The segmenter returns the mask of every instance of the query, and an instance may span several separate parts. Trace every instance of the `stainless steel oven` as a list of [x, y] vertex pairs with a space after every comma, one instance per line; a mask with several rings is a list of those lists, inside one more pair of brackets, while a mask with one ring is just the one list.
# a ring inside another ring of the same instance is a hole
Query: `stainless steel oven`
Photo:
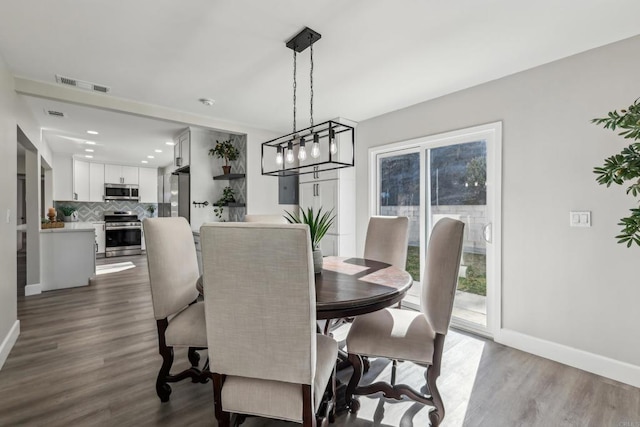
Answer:
[[106, 246], [105, 257], [110, 257], [128, 255], [137, 255], [141, 254], [142, 225], [136, 213], [129, 211], [113, 211], [104, 213]]

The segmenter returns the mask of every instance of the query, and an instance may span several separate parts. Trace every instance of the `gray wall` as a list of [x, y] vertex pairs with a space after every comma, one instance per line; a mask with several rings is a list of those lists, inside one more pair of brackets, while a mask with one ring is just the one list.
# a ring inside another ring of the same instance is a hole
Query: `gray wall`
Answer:
[[[368, 148], [496, 121], [503, 121], [502, 280], [503, 328], [638, 366], [640, 362], [640, 345], [638, 338], [640, 288], [636, 267], [640, 261], [640, 248], [627, 249], [614, 240], [619, 228], [616, 223], [639, 203], [620, 187], [608, 188], [596, 184], [592, 168], [626, 145], [623, 139], [590, 123], [591, 118], [604, 116], [609, 110], [624, 108], [640, 96], [640, 37], [636, 37], [440, 98], [362, 122], [358, 125], [357, 148], [357, 225], [358, 247], [361, 254], [369, 214], [368, 173]], [[569, 228], [569, 210], [591, 210], [592, 228]]]
[[[1, 161], [0, 174], [0, 345], [16, 322], [17, 315], [16, 294], [16, 215], [17, 185], [16, 181], [17, 167], [17, 146], [16, 123], [14, 108], [15, 96], [13, 78], [0, 54], [0, 157]], [[10, 223], [6, 223], [6, 215], [8, 209], [11, 213]]]

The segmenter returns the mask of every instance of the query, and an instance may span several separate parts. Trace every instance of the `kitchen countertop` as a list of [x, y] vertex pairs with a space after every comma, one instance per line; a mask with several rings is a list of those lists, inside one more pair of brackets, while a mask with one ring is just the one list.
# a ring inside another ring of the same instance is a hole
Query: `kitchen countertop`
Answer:
[[59, 228], [41, 229], [40, 232], [43, 233], [49, 233], [72, 232], [88, 232], [86, 231], [96, 232], [92, 222], [65, 222], [63, 228]]

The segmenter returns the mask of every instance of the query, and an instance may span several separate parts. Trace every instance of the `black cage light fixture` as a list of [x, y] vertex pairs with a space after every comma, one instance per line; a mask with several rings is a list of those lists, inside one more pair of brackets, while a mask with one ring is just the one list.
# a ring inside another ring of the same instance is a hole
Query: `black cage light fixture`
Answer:
[[[262, 143], [262, 175], [268, 175], [280, 177], [320, 172], [354, 166], [354, 127], [332, 120], [317, 124], [313, 121], [313, 73], [314, 69], [313, 52], [313, 44], [321, 38], [320, 34], [306, 27], [286, 43], [286, 47], [293, 50], [293, 133]], [[310, 47], [310, 126], [299, 131], [296, 127], [297, 53], [302, 52]]]

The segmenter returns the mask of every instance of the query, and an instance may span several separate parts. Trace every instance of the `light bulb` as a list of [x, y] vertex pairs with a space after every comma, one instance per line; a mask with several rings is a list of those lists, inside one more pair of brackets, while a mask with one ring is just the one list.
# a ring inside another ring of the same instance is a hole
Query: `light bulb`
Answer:
[[301, 162], [302, 161], [306, 160], [307, 156], [306, 149], [305, 145], [306, 145], [304, 138], [301, 138], [300, 140], [298, 154], [298, 158]]
[[281, 147], [277, 147], [276, 162], [279, 166], [280, 165], [283, 163], [283, 158], [282, 149]]
[[317, 158], [321, 155], [320, 154], [319, 138], [318, 134], [314, 134], [313, 138], [313, 142], [312, 146], [311, 155], [313, 158]]
[[293, 147], [293, 143], [290, 141], [287, 146], [286, 159], [287, 163], [293, 163], [294, 159]]
[[329, 130], [330, 140], [330, 153], [332, 154], [336, 154], [338, 150], [337, 151], [337, 146], [335, 138], [335, 131], [332, 129]]

